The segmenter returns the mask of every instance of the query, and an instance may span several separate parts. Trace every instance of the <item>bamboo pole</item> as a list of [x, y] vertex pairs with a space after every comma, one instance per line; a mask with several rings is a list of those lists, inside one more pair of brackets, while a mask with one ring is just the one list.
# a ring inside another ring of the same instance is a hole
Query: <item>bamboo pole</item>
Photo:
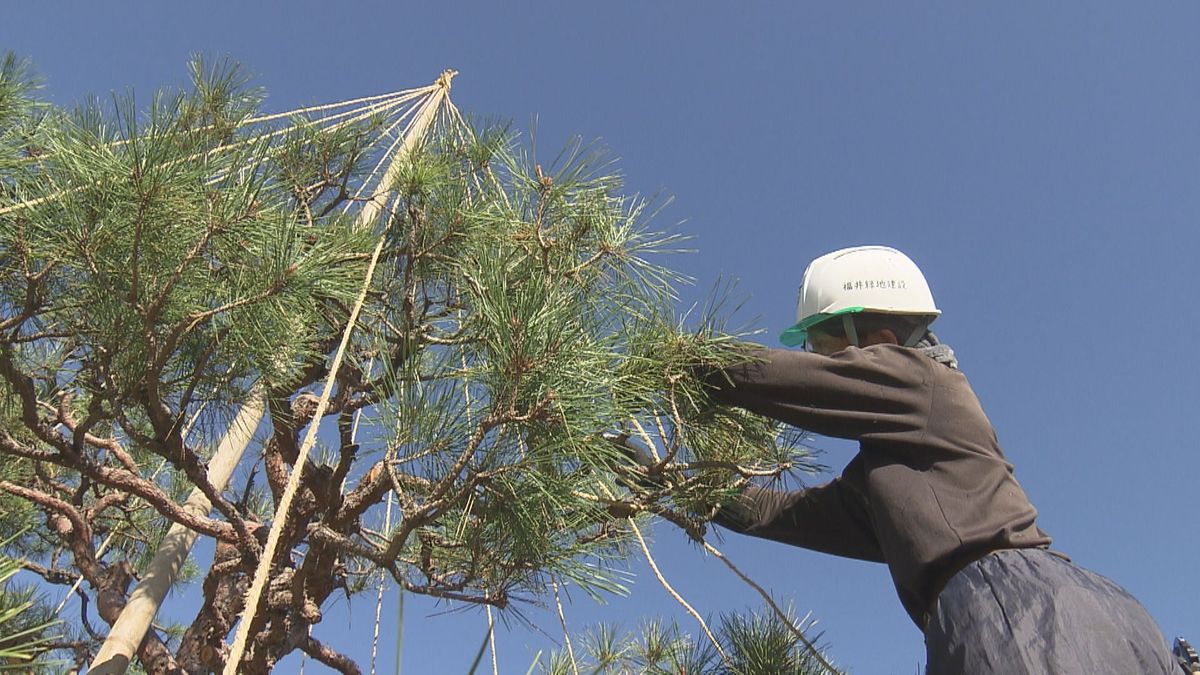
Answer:
[[[271, 528], [251, 586], [246, 595], [244, 614], [239, 621], [237, 632], [224, 668], [224, 675], [236, 675], [240, 662], [245, 651], [249, 635], [288, 513], [298, 488], [307, 458], [315, 442], [321, 419], [328, 404], [335, 380], [360, 311], [364, 303], [385, 238], [381, 233], [371, 259], [359, 297], [349, 316], [339, 347], [333, 358], [328, 376], [293, 469], [276, 511], [277, 517]], [[419, 112], [404, 132], [404, 138], [375, 192], [364, 205], [356, 219], [356, 228], [362, 230], [372, 227], [386, 205], [391, 185], [405, 157], [415, 144], [417, 139], [423, 137], [440, 105], [447, 99], [451, 80], [458, 72], [447, 69], [438, 79], [434, 91], [422, 104]]]
[[[88, 672], [94, 675], [118, 675], [125, 672], [162, 602], [187, 558], [199, 533], [177, 523], [172, 525], [150, 564], [113, 626]], [[261, 388], [256, 387], [223, 436], [216, 452], [208, 465], [208, 480], [219, 493], [225, 488], [265, 413], [265, 397]], [[196, 516], [207, 516], [211, 509], [211, 502], [199, 488], [194, 488], [182, 508]]]

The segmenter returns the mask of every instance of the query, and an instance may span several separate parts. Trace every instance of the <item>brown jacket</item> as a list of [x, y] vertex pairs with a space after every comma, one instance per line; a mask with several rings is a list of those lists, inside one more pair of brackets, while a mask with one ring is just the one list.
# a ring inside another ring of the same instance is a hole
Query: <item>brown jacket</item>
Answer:
[[962, 373], [937, 362], [917, 350], [893, 345], [877, 345], [861, 349], [852, 347], [830, 356], [786, 350], [761, 350], [754, 361], [712, 378], [718, 399], [812, 432], [859, 441], [860, 450], [836, 479], [823, 485], [787, 493], [753, 487], [719, 514], [717, 522], [736, 531], [837, 555], [886, 563], [905, 609], [919, 627], [941, 587], [959, 568], [993, 549], [1047, 547], [1051, 539], [1035, 525], [1036, 511], [1017, 482], [998, 444], [994, 430]]

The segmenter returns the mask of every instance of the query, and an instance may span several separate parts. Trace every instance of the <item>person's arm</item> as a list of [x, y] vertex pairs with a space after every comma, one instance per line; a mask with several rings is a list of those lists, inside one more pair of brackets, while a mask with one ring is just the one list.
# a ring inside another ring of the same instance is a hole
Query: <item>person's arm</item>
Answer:
[[748, 488], [733, 502], [721, 508], [714, 519], [716, 523], [736, 532], [836, 555], [876, 562], [884, 562], [879, 545], [871, 530], [866, 514], [840, 478], [826, 484], [806, 489], [785, 492], [752, 486]]
[[[879, 546], [872, 533], [862, 499], [839, 478], [825, 485], [791, 492], [783, 492], [755, 486], [748, 487], [731, 502], [721, 507], [713, 517], [713, 522], [734, 531], [846, 557], [882, 562]], [[652, 466], [655, 462], [641, 445], [623, 433], [605, 433], [603, 437], [642, 468]], [[661, 480], [661, 477], [644, 477], [633, 481], [640, 487], [662, 488], [661, 483], [645, 484], [644, 480]], [[858, 471], [858, 461], [853, 460], [843, 474]]]
[[864, 349], [850, 348], [829, 356], [812, 353], [773, 349], [755, 350], [744, 364], [713, 373], [706, 378], [716, 399], [816, 433], [843, 438], [860, 439], [873, 433], [894, 434], [922, 430], [928, 419], [932, 390], [924, 381], [929, 372], [924, 356], [912, 350], [889, 345]]

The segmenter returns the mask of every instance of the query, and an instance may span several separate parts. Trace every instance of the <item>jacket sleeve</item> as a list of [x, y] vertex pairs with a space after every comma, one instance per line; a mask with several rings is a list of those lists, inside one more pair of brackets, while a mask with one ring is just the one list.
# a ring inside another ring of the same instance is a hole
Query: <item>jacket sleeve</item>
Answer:
[[784, 492], [753, 486], [746, 489], [735, 501], [718, 511], [713, 521], [733, 531], [840, 556], [876, 562], [884, 562], [882, 551], [869, 525], [867, 516], [851, 493], [851, 489], [839, 479], [820, 486], [794, 491]]
[[831, 356], [786, 350], [764, 349], [753, 351], [747, 363], [707, 376], [713, 395], [722, 402], [738, 406], [806, 430], [829, 436], [861, 440], [875, 434], [903, 435], [922, 431], [928, 419], [932, 390], [925, 381], [929, 375], [927, 358], [913, 350], [891, 345], [881, 345], [864, 349], [848, 348]]

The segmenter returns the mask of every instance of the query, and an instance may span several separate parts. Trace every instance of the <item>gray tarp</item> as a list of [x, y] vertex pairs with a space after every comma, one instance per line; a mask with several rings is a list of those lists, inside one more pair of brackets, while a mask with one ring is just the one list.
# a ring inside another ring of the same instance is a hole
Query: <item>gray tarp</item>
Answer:
[[1180, 675], [1157, 624], [1134, 598], [1113, 582], [1041, 549], [1005, 550], [987, 555], [958, 572], [943, 589], [926, 629], [927, 675]]

